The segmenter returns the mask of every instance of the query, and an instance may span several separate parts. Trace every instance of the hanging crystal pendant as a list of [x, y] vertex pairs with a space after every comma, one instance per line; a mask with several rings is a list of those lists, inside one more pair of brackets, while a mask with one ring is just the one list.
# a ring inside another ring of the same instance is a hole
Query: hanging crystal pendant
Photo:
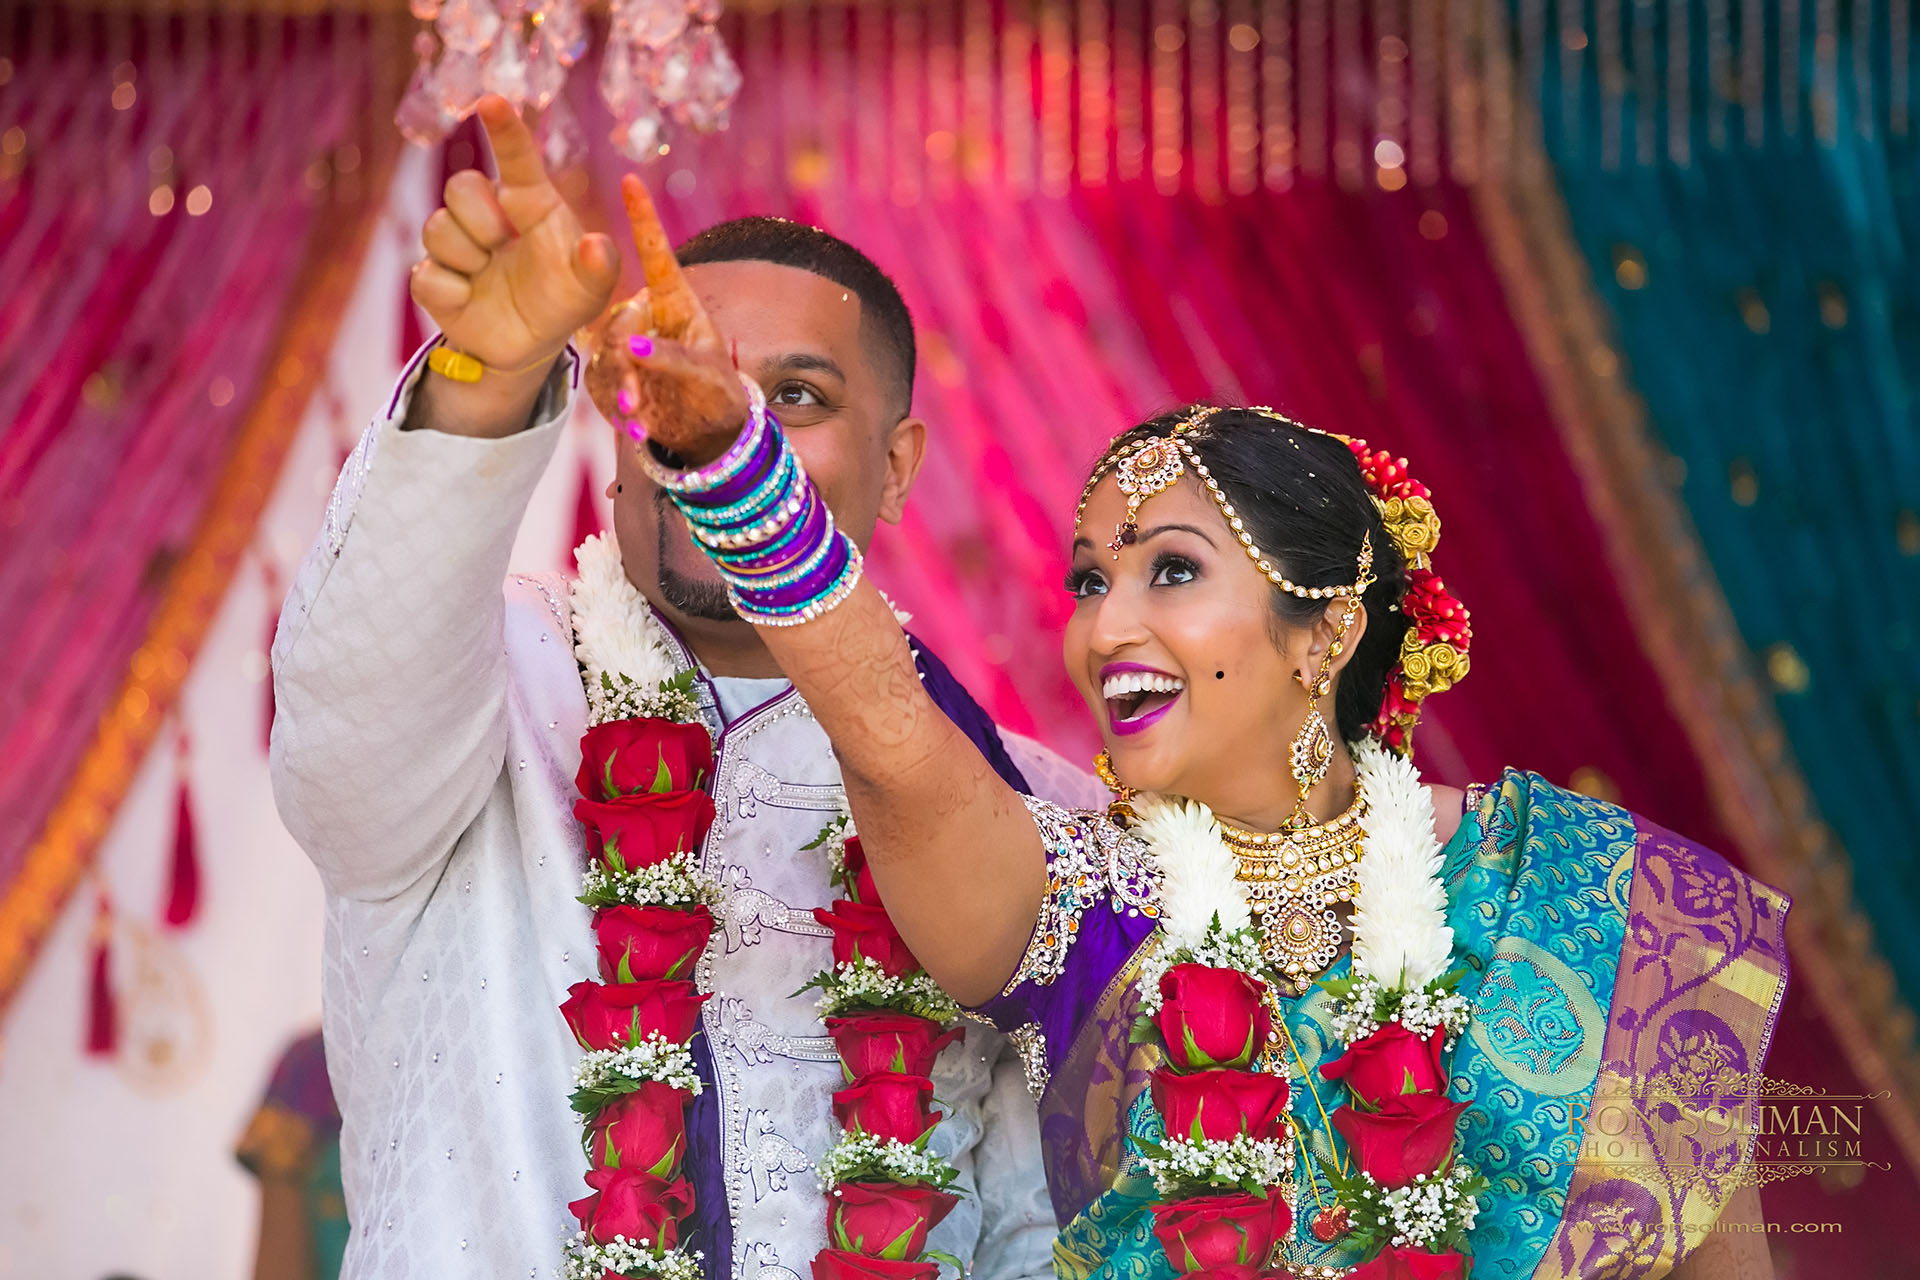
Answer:
[[589, 46], [589, 31], [578, 0], [548, 0], [533, 15], [539, 40], [553, 50], [554, 55], [563, 67], [572, 67], [584, 56]]
[[449, 49], [476, 56], [492, 45], [502, 26], [501, 17], [490, 0], [447, 0], [438, 15], [436, 25], [442, 39]]
[[542, 160], [551, 173], [574, 167], [585, 159], [587, 148], [585, 135], [576, 117], [564, 98], [556, 98], [543, 115], [538, 137]]
[[474, 56], [449, 48], [443, 52], [435, 73], [435, 82], [442, 107], [459, 118], [464, 118], [473, 108], [484, 91], [484, 70], [479, 60]]
[[[589, 52], [591, 37], [583, 0], [408, 0], [410, 13], [433, 26], [416, 37], [418, 64], [394, 119], [409, 140], [424, 145], [442, 140], [458, 120], [471, 113], [483, 92], [501, 95], [517, 108], [545, 112], [557, 108], [571, 71]], [[743, 81], [740, 70], [713, 24], [720, 14], [720, 0], [611, 0], [608, 34], [598, 74], [598, 89], [615, 122], [612, 140], [621, 153], [639, 162], [659, 155], [666, 118], [705, 133], [723, 127]], [[580, 122], [569, 114], [541, 129], [542, 143], [571, 158], [580, 140]]]
[[687, 29], [688, 13], [685, 0], [615, 0], [611, 13], [611, 38], [627, 39], [652, 50], [659, 50], [676, 40]]
[[526, 47], [516, 22], [507, 25], [485, 59], [483, 81], [486, 92], [501, 95], [518, 106], [529, 98], [529, 61]]

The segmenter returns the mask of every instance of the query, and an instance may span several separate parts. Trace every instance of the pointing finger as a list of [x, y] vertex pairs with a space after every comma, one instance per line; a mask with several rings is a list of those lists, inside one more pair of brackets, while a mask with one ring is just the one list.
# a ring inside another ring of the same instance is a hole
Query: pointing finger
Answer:
[[480, 117], [486, 129], [498, 174], [498, 203], [516, 231], [528, 232], [564, 203], [543, 167], [533, 135], [510, 103], [494, 94], [480, 100]]
[[494, 157], [499, 181], [507, 186], [534, 186], [551, 185], [533, 135], [512, 104], [500, 96], [489, 94], [479, 99], [478, 112]]
[[684, 334], [701, 311], [673, 253], [671, 244], [646, 186], [636, 175], [628, 174], [622, 178], [621, 190], [647, 286], [654, 327], [662, 335], [676, 338]]

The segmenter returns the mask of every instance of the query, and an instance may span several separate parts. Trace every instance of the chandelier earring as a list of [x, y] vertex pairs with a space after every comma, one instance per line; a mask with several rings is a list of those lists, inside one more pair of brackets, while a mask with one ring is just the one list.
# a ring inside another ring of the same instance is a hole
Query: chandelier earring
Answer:
[[1328, 775], [1336, 743], [1319, 705], [1330, 693], [1334, 663], [1344, 651], [1345, 639], [1356, 617], [1360, 603], [1359, 596], [1349, 596], [1342, 610], [1340, 631], [1330, 643], [1314, 680], [1309, 686], [1303, 674], [1295, 674], [1308, 692], [1309, 702], [1307, 713], [1291, 744], [1290, 766], [1298, 791], [1295, 808], [1288, 824], [1295, 829], [1314, 825], [1308, 804], [1311, 791]]

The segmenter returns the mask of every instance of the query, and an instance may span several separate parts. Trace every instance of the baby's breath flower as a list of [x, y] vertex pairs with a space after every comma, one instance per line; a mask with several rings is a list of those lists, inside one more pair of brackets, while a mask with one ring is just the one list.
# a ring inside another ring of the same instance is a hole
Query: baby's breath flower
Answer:
[[817, 1166], [822, 1189], [829, 1192], [840, 1183], [854, 1181], [886, 1181], [904, 1184], [928, 1184], [945, 1188], [958, 1174], [946, 1158], [894, 1138], [881, 1138], [861, 1132], [849, 1132], [823, 1155]]
[[659, 1250], [648, 1244], [635, 1242], [624, 1236], [616, 1236], [613, 1241], [604, 1244], [591, 1241], [583, 1231], [567, 1240], [562, 1274], [565, 1280], [601, 1280], [608, 1272], [632, 1280], [702, 1280], [703, 1274], [700, 1259], [695, 1255], [679, 1248]]
[[1183, 1198], [1195, 1185], [1278, 1185], [1291, 1176], [1295, 1164], [1292, 1142], [1275, 1139], [1256, 1139], [1242, 1133], [1228, 1140], [1171, 1140], [1161, 1145], [1160, 1154], [1148, 1154], [1144, 1161], [1163, 1199]]
[[687, 1045], [670, 1041], [656, 1033], [641, 1042], [616, 1049], [588, 1051], [575, 1066], [575, 1087], [585, 1090], [599, 1090], [625, 1083], [657, 1081], [697, 1096], [705, 1086], [694, 1068], [692, 1055]]
[[821, 980], [822, 994], [817, 1002], [823, 1016], [836, 1016], [852, 1011], [890, 1008], [943, 1023], [959, 1017], [959, 1006], [923, 970], [904, 976], [889, 976], [875, 960], [864, 957], [857, 961], [841, 963]]

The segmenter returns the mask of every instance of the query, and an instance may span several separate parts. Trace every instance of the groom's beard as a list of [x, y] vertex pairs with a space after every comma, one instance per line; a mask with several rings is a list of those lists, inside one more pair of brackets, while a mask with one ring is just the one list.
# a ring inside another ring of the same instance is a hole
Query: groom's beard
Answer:
[[686, 556], [695, 558], [711, 571], [711, 566], [689, 536], [683, 541], [669, 532], [684, 529], [684, 522], [665, 490], [655, 494], [657, 539], [656, 562], [661, 596], [664, 602], [684, 617], [723, 622], [740, 620], [728, 596], [724, 583], [713, 578], [694, 577], [674, 567], [674, 560]]

